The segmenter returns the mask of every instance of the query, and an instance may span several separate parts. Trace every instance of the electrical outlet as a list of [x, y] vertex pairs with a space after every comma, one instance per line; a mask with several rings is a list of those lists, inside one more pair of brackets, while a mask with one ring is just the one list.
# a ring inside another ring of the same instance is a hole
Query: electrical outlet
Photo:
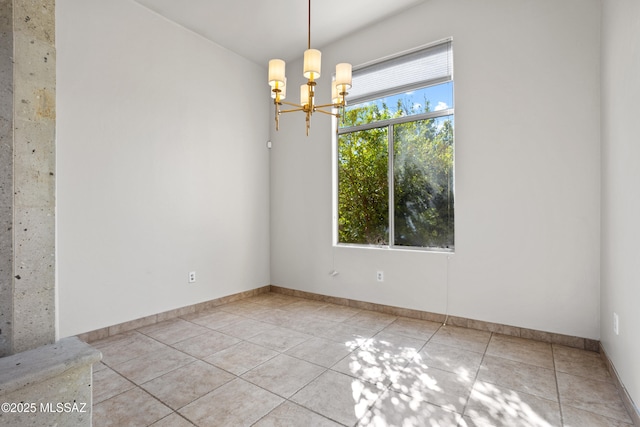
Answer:
[[193, 272], [189, 272], [188, 277], [188, 281], [189, 283], [193, 283], [196, 282], [196, 273], [194, 270]]
[[383, 282], [384, 280], [384, 275], [383, 271], [377, 271], [376, 277], [378, 282]]
[[618, 314], [614, 312], [613, 315], [613, 330], [616, 335], [619, 335], [619, 318]]

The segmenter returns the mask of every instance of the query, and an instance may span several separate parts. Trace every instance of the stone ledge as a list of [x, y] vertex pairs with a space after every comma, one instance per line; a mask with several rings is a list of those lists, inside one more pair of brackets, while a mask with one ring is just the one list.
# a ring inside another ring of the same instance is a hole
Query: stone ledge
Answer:
[[0, 358], [0, 396], [8, 394], [46, 381], [62, 375], [66, 372], [84, 366], [89, 366], [100, 361], [102, 357], [101, 353], [76, 337], [68, 337], [60, 340], [53, 344], [47, 345], [31, 350], [5, 357]]

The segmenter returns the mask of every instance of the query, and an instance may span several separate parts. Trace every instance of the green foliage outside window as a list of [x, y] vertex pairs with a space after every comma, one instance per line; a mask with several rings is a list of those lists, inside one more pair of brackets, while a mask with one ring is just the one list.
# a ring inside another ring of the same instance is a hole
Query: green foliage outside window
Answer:
[[339, 241], [345, 243], [368, 244], [388, 244], [388, 203], [389, 199], [388, 176], [388, 145], [387, 128], [377, 128], [372, 130], [355, 132], [340, 136], [339, 149]]
[[[442, 248], [452, 249], [454, 242], [453, 169], [454, 152], [453, 133], [453, 114], [406, 122], [393, 119], [431, 112], [430, 105], [426, 98], [423, 104], [412, 104], [408, 98], [398, 99], [394, 109], [390, 108], [383, 102], [364, 104], [353, 107], [346, 111], [342, 128], [373, 123], [383, 120], [391, 120], [391, 124], [364, 130], [357, 130], [341, 133], [338, 138], [338, 243], [377, 245], [389, 245], [392, 234], [395, 246]], [[390, 184], [393, 189], [393, 233], [390, 234], [389, 206], [389, 194]], [[393, 147], [393, 161], [389, 162], [389, 146]], [[391, 181], [389, 175], [389, 167], [393, 169]]]

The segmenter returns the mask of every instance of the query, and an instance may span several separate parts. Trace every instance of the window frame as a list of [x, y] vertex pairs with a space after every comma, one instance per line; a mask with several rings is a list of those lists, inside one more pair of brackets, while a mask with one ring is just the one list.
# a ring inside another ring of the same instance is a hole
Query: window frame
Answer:
[[[407, 246], [395, 244], [395, 188], [394, 165], [394, 126], [406, 123], [434, 119], [451, 115], [455, 123], [455, 87], [452, 87], [454, 103], [453, 107], [445, 109], [373, 122], [360, 125], [339, 128], [338, 121], [333, 121], [332, 137], [333, 159], [332, 163], [333, 175], [333, 245], [341, 247], [372, 248], [407, 251], [455, 253], [455, 230], [454, 233], [453, 244], [451, 248], [430, 246]], [[388, 202], [388, 244], [373, 244], [339, 242], [339, 172], [338, 168], [339, 150], [339, 135], [387, 127], [388, 160], [387, 168]], [[422, 89], [454, 81], [452, 69], [450, 77], [431, 80], [422, 84], [399, 88], [389, 92], [377, 93], [375, 97], [358, 97], [357, 103], [380, 99], [386, 96], [393, 95], [415, 89]], [[446, 39], [431, 44], [419, 47], [410, 51], [368, 63], [355, 69], [360, 69], [388, 61], [394, 58], [446, 43], [452, 44], [452, 39]], [[452, 166], [452, 187], [451, 191], [455, 206], [455, 125], [453, 127], [454, 149], [454, 158]], [[454, 215], [454, 231], [455, 229], [455, 213]]]

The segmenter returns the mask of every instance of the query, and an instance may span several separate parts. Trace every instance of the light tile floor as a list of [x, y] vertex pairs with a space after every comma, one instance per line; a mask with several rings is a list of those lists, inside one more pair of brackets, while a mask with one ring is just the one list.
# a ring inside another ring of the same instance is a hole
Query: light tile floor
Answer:
[[304, 426], [458, 426], [462, 427], [509, 426], [631, 427], [632, 423], [599, 354], [581, 350], [497, 334], [400, 317], [276, 294], [268, 293], [198, 313], [152, 325], [92, 343], [103, 353], [103, 360], [94, 370], [93, 426], [169, 426]]

